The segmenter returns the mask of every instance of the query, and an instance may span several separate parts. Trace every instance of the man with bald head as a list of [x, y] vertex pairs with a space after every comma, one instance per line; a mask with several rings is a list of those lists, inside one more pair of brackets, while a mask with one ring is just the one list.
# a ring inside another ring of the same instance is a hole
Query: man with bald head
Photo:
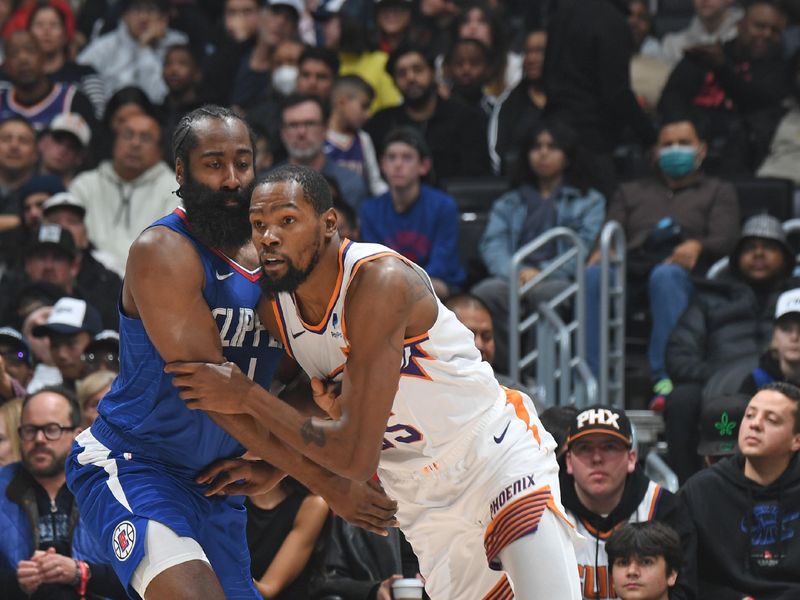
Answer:
[[146, 115], [134, 115], [125, 120], [116, 134], [112, 152], [112, 159], [104, 161], [95, 169], [78, 175], [70, 186], [70, 192], [86, 207], [85, 221], [89, 237], [99, 249], [111, 254], [119, 264], [125, 265], [129, 247], [141, 231], [157, 219], [171, 212], [177, 202], [172, 192], [176, 189], [175, 176], [172, 170], [162, 159], [161, 128], [156, 120]]
[[65, 483], [64, 464], [74, 439], [79, 432], [80, 408], [70, 391], [60, 387], [46, 387], [26, 397], [23, 403], [19, 432], [22, 461], [0, 469], [0, 529], [4, 532], [0, 539], [0, 585], [5, 597], [64, 598], [77, 597], [75, 590], [104, 596], [119, 597], [123, 590], [109, 566], [103, 563], [101, 548], [85, 529], [78, 515], [74, 500]]

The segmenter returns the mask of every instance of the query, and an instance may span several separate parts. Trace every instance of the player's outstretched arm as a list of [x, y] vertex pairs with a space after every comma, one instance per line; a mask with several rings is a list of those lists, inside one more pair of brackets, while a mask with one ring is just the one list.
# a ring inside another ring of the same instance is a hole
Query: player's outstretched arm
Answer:
[[189, 407], [224, 413], [247, 413], [276, 436], [313, 461], [344, 477], [362, 481], [373, 474], [377, 467], [384, 431], [399, 382], [405, 336], [425, 332], [435, 321], [437, 308], [434, 297], [424, 276], [415, 269], [397, 258], [385, 257], [365, 264], [351, 283], [346, 300], [345, 320], [350, 349], [344, 372], [342, 394], [339, 399], [342, 417], [333, 421], [304, 416], [247, 378], [232, 364], [217, 365], [193, 363], [172, 364], [167, 366]]

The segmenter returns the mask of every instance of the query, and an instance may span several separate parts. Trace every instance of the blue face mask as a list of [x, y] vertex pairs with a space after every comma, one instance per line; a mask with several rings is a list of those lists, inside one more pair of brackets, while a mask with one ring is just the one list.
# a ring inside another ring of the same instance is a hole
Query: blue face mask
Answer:
[[658, 157], [658, 165], [661, 170], [666, 176], [674, 179], [678, 179], [686, 176], [692, 173], [696, 167], [697, 151], [696, 147], [684, 145], [674, 145], [660, 149]]

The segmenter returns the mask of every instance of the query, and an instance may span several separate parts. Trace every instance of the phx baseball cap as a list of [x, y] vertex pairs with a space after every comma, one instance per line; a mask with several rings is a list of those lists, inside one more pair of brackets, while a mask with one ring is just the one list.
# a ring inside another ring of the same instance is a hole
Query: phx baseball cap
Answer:
[[775, 320], [776, 321], [785, 316], [791, 314], [796, 314], [800, 315], [800, 288], [795, 288], [785, 292], [780, 295], [776, 304]]
[[35, 337], [42, 337], [54, 334], [76, 334], [82, 332], [88, 332], [93, 336], [99, 333], [102, 329], [101, 317], [96, 309], [83, 300], [66, 297], [58, 300], [54, 306], [46, 323], [35, 327], [32, 332]]
[[747, 403], [747, 397], [742, 395], [735, 395], [710, 398], [703, 401], [699, 427], [700, 431], [700, 439], [697, 451], [700, 456], [725, 456], [734, 454], [738, 446], [738, 431]]
[[30, 366], [32, 366], [32, 356], [29, 344], [22, 334], [14, 328], [8, 327], [0, 327], [0, 342], [7, 342], [15, 348], [18, 358], [26, 363]]
[[577, 440], [590, 434], [604, 434], [619, 438], [626, 443], [627, 447], [632, 447], [632, 429], [630, 421], [623, 410], [600, 405], [596, 405], [579, 412], [571, 425], [567, 439], [568, 448]]

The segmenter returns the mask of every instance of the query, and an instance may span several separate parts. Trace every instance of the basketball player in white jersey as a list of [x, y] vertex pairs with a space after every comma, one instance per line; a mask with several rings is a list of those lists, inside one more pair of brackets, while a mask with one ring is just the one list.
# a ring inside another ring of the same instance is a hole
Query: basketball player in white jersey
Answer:
[[429, 595], [435, 600], [578, 599], [580, 595], [576, 557], [572, 544], [574, 533], [561, 508], [554, 440], [542, 427], [530, 398], [501, 387], [475, 347], [473, 336], [435, 296], [424, 270], [384, 246], [354, 243], [339, 238], [327, 183], [317, 172], [301, 167], [284, 167], [271, 172], [253, 191], [250, 213], [253, 237], [265, 274], [261, 285], [269, 294], [260, 308], [262, 324], [281, 338], [288, 352], [312, 378], [342, 384], [336, 407], [325, 407], [340, 418], [328, 420], [305, 416], [256, 385], [231, 364], [176, 363], [167, 367], [189, 407], [251, 418], [311, 460], [340, 475], [363, 481], [377, 471], [387, 493], [398, 501], [397, 519], [418, 557]]

